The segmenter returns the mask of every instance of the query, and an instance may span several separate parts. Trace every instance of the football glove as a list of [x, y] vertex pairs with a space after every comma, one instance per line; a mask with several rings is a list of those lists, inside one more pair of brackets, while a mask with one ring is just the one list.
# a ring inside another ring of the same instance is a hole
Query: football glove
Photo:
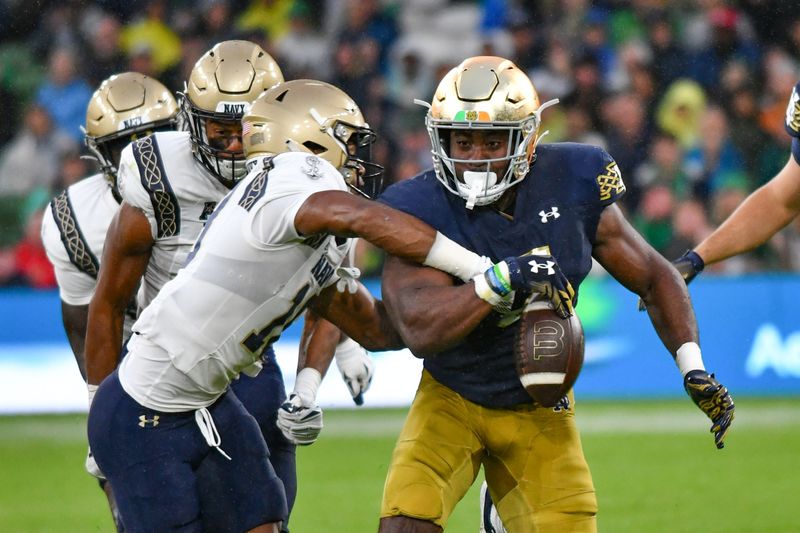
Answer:
[[336, 363], [344, 381], [347, 386], [356, 405], [363, 405], [363, 393], [367, 391], [370, 387], [374, 371], [374, 365], [370, 356], [366, 350], [357, 343], [351, 339], [348, 339], [337, 346], [335, 354]]
[[554, 257], [550, 255], [524, 255], [517, 257], [509, 257], [486, 271], [487, 280], [491, 286], [498, 273], [504, 274], [502, 264], [506, 265], [508, 273], [508, 290], [520, 290], [543, 295], [545, 299], [549, 300], [557, 314], [563, 318], [571, 316], [574, 312], [573, 303], [575, 292], [571, 284], [558, 265]]
[[106, 479], [104, 475], [97, 464], [94, 458], [90, 447], [87, 451], [87, 456], [85, 462], [85, 468], [88, 473], [94, 477], [100, 480], [104, 480]]
[[[673, 261], [672, 264], [683, 278], [687, 285], [699, 274], [702, 272], [705, 266], [704, 260], [693, 250], [687, 250], [681, 257]], [[641, 298], [638, 301], [638, 311], [646, 311], [646, 305]]]
[[323, 414], [321, 408], [317, 405], [304, 406], [300, 397], [293, 392], [279, 408], [277, 418], [277, 425], [287, 440], [297, 445], [310, 445], [317, 439], [323, 427]]
[[692, 400], [709, 418], [712, 422], [710, 432], [714, 433], [716, 447], [720, 449], [724, 447], [724, 439], [734, 418], [734, 402], [726, 387], [716, 380], [714, 374], [710, 374], [703, 370], [691, 370], [684, 376], [684, 388]]

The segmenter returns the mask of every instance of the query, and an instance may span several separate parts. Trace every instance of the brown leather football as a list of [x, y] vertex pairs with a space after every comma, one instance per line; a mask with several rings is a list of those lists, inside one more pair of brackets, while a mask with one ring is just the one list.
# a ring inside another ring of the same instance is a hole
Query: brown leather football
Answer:
[[575, 383], [582, 367], [584, 356], [584, 336], [582, 326], [576, 313], [567, 319], [561, 319], [548, 304], [543, 302], [530, 303], [522, 315], [516, 335], [514, 352], [519, 379], [530, 396], [540, 405], [546, 407], [553, 407], [566, 395]]

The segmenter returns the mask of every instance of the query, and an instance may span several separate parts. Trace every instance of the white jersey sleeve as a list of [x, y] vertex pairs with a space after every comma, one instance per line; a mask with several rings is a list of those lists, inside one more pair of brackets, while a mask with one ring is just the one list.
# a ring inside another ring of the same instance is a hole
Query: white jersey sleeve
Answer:
[[70, 305], [76, 306], [87, 305], [90, 301], [95, 289], [96, 280], [73, 264], [61, 239], [61, 234], [54, 218], [53, 211], [55, 199], [46, 208], [42, 224], [42, 241], [48, 257], [54, 268], [61, 300]]
[[[177, 199], [175, 200], [161, 164], [159, 158], [143, 156], [140, 142], [130, 144], [123, 150], [118, 168], [117, 181], [120, 193], [126, 203], [141, 210], [147, 218], [151, 228], [151, 233], [154, 240], [174, 234], [177, 229], [174, 218], [176, 214]], [[152, 147], [152, 142], [147, 142], [144, 146], [146, 151]], [[158, 211], [154, 205], [159, 207]]]
[[[267, 163], [271, 168], [265, 171], [250, 184], [262, 186], [259, 181], [264, 181], [263, 185], [266, 189], [266, 199], [253, 210], [250, 228], [254, 245], [267, 247], [280, 246], [303, 239], [296, 229], [294, 223], [296, 214], [308, 197], [317, 192], [336, 190], [346, 191], [347, 187], [340, 173], [328, 162], [316, 156], [295, 152], [290, 152], [275, 157]], [[251, 192], [250, 197], [255, 198], [258, 191]]]
[[118, 208], [109, 184], [101, 174], [86, 178], [71, 186], [51, 200], [46, 209], [42, 225], [42, 241], [49, 259], [54, 267], [61, 299], [69, 305], [87, 305], [94, 293], [107, 230]]

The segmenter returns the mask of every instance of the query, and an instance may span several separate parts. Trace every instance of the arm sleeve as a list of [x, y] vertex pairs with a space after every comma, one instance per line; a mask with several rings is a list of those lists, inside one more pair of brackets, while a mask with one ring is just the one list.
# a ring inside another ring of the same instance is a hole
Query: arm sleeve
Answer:
[[61, 239], [61, 235], [53, 216], [49, 203], [44, 214], [42, 226], [42, 239], [48, 258], [53, 265], [59, 289], [60, 298], [67, 304], [76, 306], [88, 304], [93, 296], [97, 281], [87, 274], [81, 271], [72, 263]]

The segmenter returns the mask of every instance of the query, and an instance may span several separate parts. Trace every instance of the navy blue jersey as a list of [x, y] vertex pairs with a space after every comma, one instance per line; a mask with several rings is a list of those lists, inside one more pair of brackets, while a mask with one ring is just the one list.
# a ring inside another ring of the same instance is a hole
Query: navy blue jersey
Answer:
[[785, 129], [792, 138], [792, 154], [796, 162], [800, 165], [800, 82], [798, 82], [794, 88], [788, 103], [785, 119]]
[[[378, 199], [384, 203], [419, 218], [461, 245], [496, 262], [510, 256], [517, 256], [546, 245], [576, 290], [591, 269], [593, 241], [602, 210], [621, 196], [625, 190], [618, 167], [608, 153], [594, 146], [571, 143], [556, 143], [537, 146], [537, 158], [530, 172], [517, 187], [513, 221], [508, 219], [489, 206], [466, 209], [465, 200], [445, 190], [431, 170], [389, 187]], [[493, 312], [459, 345], [424, 360], [424, 366], [437, 380], [473, 402], [489, 407], [509, 407], [532, 401], [517, 378], [512, 351], [515, 326], [501, 327], [497, 322], [503, 317]]]

